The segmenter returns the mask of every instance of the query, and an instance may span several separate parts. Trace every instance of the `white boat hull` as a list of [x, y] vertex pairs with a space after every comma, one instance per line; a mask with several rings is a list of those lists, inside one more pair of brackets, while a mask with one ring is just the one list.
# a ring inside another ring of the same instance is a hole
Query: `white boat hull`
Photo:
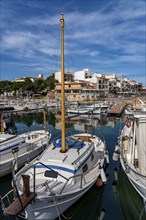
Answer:
[[[22, 155], [19, 158], [18, 156], [17, 163], [17, 169], [21, 168], [23, 166], [28, 162], [35, 158], [36, 157], [44, 150], [46, 145], [44, 145], [32, 151], [28, 152], [27, 153]], [[13, 165], [14, 158], [9, 159], [11, 160], [5, 162], [1, 164], [0, 165], [0, 177], [2, 177], [10, 173], [12, 173]]]
[[77, 110], [69, 109], [68, 108], [67, 113], [72, 114], [85, 114], [89, 113], [89, 110]]
[[[0, 177], [2, 177], [12, 172], [14, 169], [15, 171], [20, 168], [24, 165], [29, 162], [36, 157], [45, 149], [48, 144], [51, 137], [51, 136], [48, 131], [45, 134], [43, 130], [39, 131], [34, 131], [22, 134], [17, 136], [14, 135], [14, 137], [10, 135], [1, 135], [0, 150]], [[6, 140], [3, 139], [6, 137]]]
[[[27, 220], [33, 220], [31, 219], [40, 220], [40, 219], [47, 220], [53, 220], [60, 216], [64, 211], [65, 211], [80, 198], [92, 187], [96, 180], [90, 184], [86, 187], [81, 189], [80, 191], [76, 191], [75, 193], [67, 194], [68, 195], [54, 196], [54, 202], [51, 196], [51, 199], [48, 199], [48, 198], [40, 200], [37, 199], [33, 204], [28, 205], [26, 209], [27, 215]], [[56, 204], [56, 205], [53, 204], [57, 203]]]
[[128, 167], [127, 167], [122, 158], [120, 158], [120, 162], [122, 166], [122, 168], [127, 176], [132, 185], [145, 202], [146, 202], [146, 176], [145, 177], [143, 176], [138, 175], [138, 174]]
[[146, 206], [146, 168], [145, 164], [146, 154], [145, 150], [146, 144], [146, 138], [145, 134], [146, 124], [146, 115], [143, 113], [135, 112], [134, 117], [132, 120], [128, 119], [125, 123], [125, 125], [122, 130], [121, 133], [119, 141], [120, 153], [120, 162], [123, 169], [132, 185], [142, 198]]

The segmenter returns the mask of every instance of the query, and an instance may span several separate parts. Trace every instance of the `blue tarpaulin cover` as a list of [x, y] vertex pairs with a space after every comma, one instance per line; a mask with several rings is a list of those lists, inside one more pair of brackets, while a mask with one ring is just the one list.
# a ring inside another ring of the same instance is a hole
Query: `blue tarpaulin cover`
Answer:
[[[66, 146], [73, 148], [80, 149], [85, 146], [84, 142], [80, 140], [75, 139], [71, 137], [67, 137], [66, 140]], [[62, 146], [62, 139], [60, 138], [61, 139], [57, 139], [53, 141], [54, 148], [55, 147], [61, 148]]]

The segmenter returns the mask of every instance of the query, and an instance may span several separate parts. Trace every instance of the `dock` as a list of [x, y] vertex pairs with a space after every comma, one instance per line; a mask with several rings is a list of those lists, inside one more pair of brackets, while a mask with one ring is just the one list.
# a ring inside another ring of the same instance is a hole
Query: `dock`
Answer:
[[123, 113], [127, 105], [122, 106], [124, 105], [120, 103], [117, 104], [117, 105], [112, 108], [108, 110], [107, 111], [107, 115], [110, 116], [115, 116], [120, 117]]

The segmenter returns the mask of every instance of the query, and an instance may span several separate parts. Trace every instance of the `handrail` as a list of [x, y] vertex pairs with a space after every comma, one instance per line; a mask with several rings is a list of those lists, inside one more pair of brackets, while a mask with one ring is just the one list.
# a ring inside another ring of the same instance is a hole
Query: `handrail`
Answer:
[[[35, 162], [34, 169], [34, 185], [33, 183], [34, 189], [34, 194], [35, 192], [35, 188], [36, 180], [35, 175], [36, 177], [36, 171], [35, 173], [36, 169], [36, 165], [39, 164], [40, 164], [45, 167], [49, 170], [50, 170], [55, 173], [57, 174], [66, 180], [66, 181], [59, 194], [61, 194], [65, 188], [67, 184], [71, 179], [75, 179], [77, 177], [81, 177], [80, 187], [82, 188], [82, 184], [83, 178], [84, 176], [82, 172], [82, 174], [78, 174], [74, 176], [72, 176], [68, 178], [67, 178], [60, 174], [56, 171], [52, 169], [46, 165], [41, 162], [37, 162], [36, 164]], [[101, 161], [101, 159], [92, 169], [88, 170], [91, 171], [93, 169], [95, 169], [99, 164], [100, 166]], [[35, 197], [34, 200], [35, 202]]]
[[[126, 161], [125, 167], [128, 168], [136, 174], [141, 177], [146, 178], [146, 175], [141, 174], [136, 171], [132, 168], [131, 169], [131, 165], [130, 167]], [[124, 159], [123, 153], [122, 155], [121, 153], [121, 157]]]
[[[66, 180], [69, 180], [67, 178], [60, 174], [56, 171], [52, 169], [46, 165], [41, 162], [38, 162], [34, 164], [34, 177], [33, 181], [34, 193], [35, 193], [36, 177], [35, 179], [36, 174], [35, 170], [36, 172], [36, 165], [39, 164], [40, 164], [49, 170], [50, 170], [60, 176]], [[34, 200], [35, 202], [35, 197]]]
[[[60, 195], [62, 193], [64, 189], [67, 184], [67, 182], [71, 179], [75, 178], [79, 176], [81, 176], [81, 189], [82, 187], [82, 180], [84, 176], [83, 174], [77, 174], [79, 175], [69, 177], [67, 180], [67, 181], [60, 192]], [[100, 165], [101, 161], [101, 159], [93, 168], [88, 171], [90, 171], [94, 169], [99, 165]]]
[[79, 175], [69, 177], [63, 187], [61, 191], [60, 190], [60, 195], [62, 193], [70, 179], [77, 178], [75, 177], [80, 177], [81, 175], [81, 182], [80, 186], [82, 189], [82, 184], [83, 174], [77, 174]]
[[16, 190], [14, 188], [12, 189], [8, 192], [2, 197], [1, 196], [1, 200], [6, 199], [4, 198], [9, 196], [8, 195], [14, 191]]
[[[77, 163], [86, 153], [90, 150], [93, 145], [93, 143], [91, 143], [84, 153], [80, 156], [73, 162], [72, 161], [72, 165]], [[90, 148], [90, 149], [89, 150], [89, 148]]]
[[53, 172], [57, 174], [63, 178], [67, 180], [67, 178], [60, 174], [59, 173], [48, 166], [39, 161], [38, 162], [34, 164], [34, 168], [37, 164], [41, 164], [42, 165]]
[[[60, 174], [56, 171], [52, 169], [46, 165], [41, 162], [37, 162], [36, 164], [35, 162], [34, 169], [34, 174], [33, 185], [34, 191], [33, 189], [35, 195], [35, 190], [36, 180], [35, 175], [36, 177], [36, 171], [35, 173], [36, 169], [36, 165], [39, 164], [40, 164], [45, 167], [49, 170], [50, 170], [60, 176], [66, 180], [66, 184], [68, 181], [68, 179], [62, 175]], [[34, 200], [35, 202], [35, 198], [34, 196]]]

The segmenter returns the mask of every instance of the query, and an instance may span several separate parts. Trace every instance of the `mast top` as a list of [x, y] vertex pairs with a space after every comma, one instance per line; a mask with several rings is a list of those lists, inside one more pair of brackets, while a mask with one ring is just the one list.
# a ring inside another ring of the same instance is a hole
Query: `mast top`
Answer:
[[61, 13], [60, 20], [60, 25], [61, 29], [64, 28], [64, 17], [63, 13]]
[[61, 12], [60, 20], [63, 20], [64, 18], [64, 14], [62, 13]]

